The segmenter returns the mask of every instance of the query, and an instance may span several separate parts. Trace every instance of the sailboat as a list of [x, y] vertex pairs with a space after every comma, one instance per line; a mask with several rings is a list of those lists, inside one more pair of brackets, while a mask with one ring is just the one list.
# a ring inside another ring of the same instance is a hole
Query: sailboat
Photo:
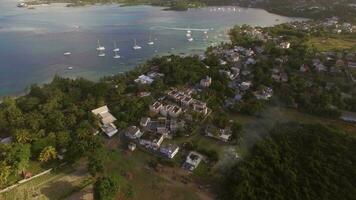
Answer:
[[117, 46], [116, 40], [114, 43], [114, 47], [113, 52], [119, 52], [120, 50]]
[[106, 56], [105, 52], [99, 52], [98, 56], [101, 57], [105, 57]]
[[186, 37], [191, 37], [191, 30], [189, 28], [187, 31]]
[[150, 45], [154, 45], [154, 42], [152, 40], [152, 36], [150, 32], [149, 41], [147, 44]]
[[100, 41], [98, 39], [97, 44], [97, 51], [104, 51], [105, 49], [105, 47], [100, 45]]
[[142, 49], [142, 47], [137, 45], [137, 42], [135, 38], [134, 40], [134, 44], [133, 49], [136, 50]]
[[115, 59], [119, 59], [121, 56], [116, 52], [118, 51], [114, 51], [114, 55], [113, 58]]

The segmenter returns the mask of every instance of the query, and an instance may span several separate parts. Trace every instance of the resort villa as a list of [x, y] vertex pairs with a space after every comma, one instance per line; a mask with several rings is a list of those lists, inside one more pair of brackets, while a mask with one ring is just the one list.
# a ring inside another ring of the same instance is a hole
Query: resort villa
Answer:
[[117, 119], [110, 113], [108, 108], [106, 105], [99, 108], [92, 110], [91, 112], [101, 120], [101, 128], [104, 133], [109, 137], [111, 137], [117, 133], [118, 131], [114, 123]]

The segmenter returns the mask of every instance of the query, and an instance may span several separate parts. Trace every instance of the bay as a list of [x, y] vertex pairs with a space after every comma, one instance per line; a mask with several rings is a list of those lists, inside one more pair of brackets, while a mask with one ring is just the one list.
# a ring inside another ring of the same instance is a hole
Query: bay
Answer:
[[[0, 6], [0, 96], [21, 94], [32, 84], [49, 82], [55, 74], [71, 78], [80, 77], [96, 80], [101, 77], [127, 71], [148, 59], [154, 56], [172, 53], [179, 54], [200, 54], [210, 45], [228, 40], [226, 33], [232, 26], [245, 24], [263, 26], [270, 26], [275, 24], [305, 19], [285, 17], [269, 13], [260, 9], [230, 7], [193, 9], [184, 12], [170, 11], [163, 11], [161, 7], [143, 6], [137, 6], [121, 7], [117, 5], [97, 5], [81, 7], [69, 8], [62, 4], [40, 5], [34, 9], [16, 8], [16, 0], [3, 0]], [[96, 49], [98, 39], [105, 48], [106, 57], [99, 57]], [[115, 40], [120, 50], [121, 59], [113, 59], [113, 50]], [[186, 34], [187, 29], [192, 30], [193, 42], [188, 42]], [[142, 48], [141, 50], [133, 50], [134, 38]], [[150, 35], [155, 44], [147, 45]], [[71, 52], [71, 56], [64, 56], [64, 52]], [[203, 32], [208, 30], [207, 34]]]

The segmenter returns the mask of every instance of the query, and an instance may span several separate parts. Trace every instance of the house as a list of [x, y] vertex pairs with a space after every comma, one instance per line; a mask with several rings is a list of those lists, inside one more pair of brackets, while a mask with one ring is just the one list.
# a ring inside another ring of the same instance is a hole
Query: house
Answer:
[[165, 144], [167, 145], [162, 145], [159, 150], [163, 155], [171, 159], [175, 157], [174, 156], [178, 153], [179, 149], [179, 147], [175, 145], [171, 144]]
[[356, 123], [356, 113], [354, 112], [348, 112], [344, 111], [343, 113], [342, 111], [342, 114], [340, 118], [341, 119], [344, 121], [354, 123]]
[[130, 143], [128, 144], [128, 148], [130, 151], [134, 151], [136, 148], [136, 144], [134, 143]]
[[147, 72], [147, 76], [151, 78], [152, 79], [154, 79], [159, 78], [164, 76], [164, 74], [153, 71], [152, 71], [148, 73]]
[[243, 82], [239, 85], [240, 89], [240, 90], [245, 91], [249, 89], [250, 89], [251, 85], [252, 87], [252, 82], [250, 81], [245, 81], [247, 82]]
[[208, 109], [206, 103], [198, 100], [194, 100], [194, 103], [192, 104], [193, 106], [193, 110], [197, 112], [202, 114], [203, 115], [207, 115], [208, 113]]
[[167, 117], [171, 111], [172, 111], [174, 106], [169, 104], [170, 105], [166, 105], [161, 108], [160, 113], [162, 116]]
[[193, 100], [194, 99], [189, 96], [185, 96], [183, 97], [185, 98], [181, 99], [180, 103], [181, 101], [182, 106], [188, 107], [193, 101]]
[[231, 67], [231, 69], [230, 69], [233, 75], [234, 74], [236, 76], [238, 76], [240, 72], [240, 68], [235, 67]]
[[310, 71], [309, 66], [306, 64], [302, 64], [300, 67], [299, 71], [302, 72], [306, 72]]
[[135, 80], [136, 83], [147, 84], [153, 84], [151, 83], [155, 80], [150, 77], [145, 75], [141, 75], [136, 79]]
[[222, 75], [224, 75], [228, 78], [232, 80], [235, 78], [235, 75], [230, 72], [231, 71], [225, 70], [219, 70], [219, 73]]
[[215, 126], [211, 125], [208, 125], [205, 130], [205, 132], [206, 136], [214, 138], [220, 140], [224, 142], [228, 142], [231, 138], [232, 134], [231, 131], [232, 130], [228, 128], [220, 129]]
[[112, 123], [108, 123], [110, 124], [103, 124], [101, 127], [102, 131], [105, 133], [106, 133], [107, 136], [111, 138], [113, 136], [118, 132], [117, 127]]
[[320, 72], [325, 71], [327, 71], [327, 67], [323, 65], [319, 59], [313, 59], [313, 65], [316, 71]]
[[208, 76], [206, 78], [201, 80], [200, 82], [200, 86], [204, 88], [206, 88], [210, 86], [212, 82], [212, 78]]
[[157, 101], [156, 102], [149, 106], [150, 111], [155, 114], [161, 113], [160, 112], [160, 111], [163, 106], [163, 104], [161, 102]]
[[273, 89], [268, 87], [264, 87], [264, 88], [258, 91], [254, 92], [254, 96], [259, 100], [266, 100], [270, 99], [273, 95]]
[[3, 144], [11, 144], [13, 140], [13, 139], [10, 135], [9, 137], [1, 138], [0, 139], [0, 143]]
[[150, 122], [151, 122], [151, 118], [147, 117], [142, 117], [144, 118], [141, 118], [140, 122], [140, 126], [143, 127], [147, 127]]
[[291, 44], [288, 42], [283, 42], [281, 43], [280, 43], [279, 47], [283, 49], [289, 49]]
[[152, 149], [157, 150], [163, 142], [164, 138], [163, 134], [159, 133], [147, 133], [143, 135], [142, 136], [139, 141], [140, 145], [144, 146], [149, 149]]
[[186, 158], [186, 160], [184, 164], [183, 163], [183, 168], [188, 169], [186, 170], [192, 171], [197, 168], [200, 163], [203, 159], [204, 158], [203, 155], [200, 154], [194, 151], [191, 151]]
[[92, 109], [92, 113], [98, 117], [101, 121], [101, 128], [104, 133], [109, 137], [111, 137], [117, 133], [118, 131], [114, 123], [117, 119], [110, 113], [108, 108], [106, 105], [93, 110]]
[[168, 112], [169, 116], [173, 118], [177, 118], [182, 112], [182, 109], [181, 108], [177, 106], [173, 106]]
[[125, 132], [125, 136], [131, 139], [137, 139], [139, 138], [143, 135], [143, 131], [142, 133], [139, 128], [135, 126], [131, 126], [127, 128]]
[[140, 92], [136, 95], [139, 97], [146, 97], [151, 95], [151, 92]]
[[248, 58], [245, 63], [245, 65], [252, 65], [256, 64], [256, 60], [252, 58]]

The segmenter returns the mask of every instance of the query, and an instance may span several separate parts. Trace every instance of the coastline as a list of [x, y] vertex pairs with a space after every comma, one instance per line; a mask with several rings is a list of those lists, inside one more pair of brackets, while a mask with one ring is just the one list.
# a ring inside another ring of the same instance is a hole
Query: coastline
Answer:
[[[210, 44], [208, 46], [201, 48], [201, 44], [199, 43], [196, 43], [189, 45], [189, 47], [182, 47], [170, 46], [175, 48], [165, 51], [167, 49], [160, 51], [159, 50], [159, 55], [152, 55], [154, 56], [175, 54], [178, 55], [191, 55], [200, 54], [205, 51], [205, 50]], [[114, 66], [107, 65], [104, 66], [108, 67], [104, 70], [101, 71], [105, 72], [105, 70], [110, 70], [108, 73], [101, 74], [101, 75], [97, 77], [93, 80], [93, 78], [89, 78], [85, 75], [78, 74], [86, 70], [86, 69], [83, 69], [87, 66], [74, 66], [74, 70], [69, 72], [65, 70], [65, 74], [64, 76], [62, 72], [67, 68], [65, 67], [60, 69], [64, 69], [63, 70], [59, 72], [59, 75], [63, 77], [72, 78], [78, 78], [83, 77], [86, 79], [93, 81], [95, 81], [101, 78], [101, 77], [110, 76], [110, 75], [120, 73], [116, 71], [118, 70], [112, 70]], [[22, 90], [14, 89], [14, 92], [8, 93], [3, 93], [0, 97], [1, 98], [8, 96], [16, 98], [26, 95], [29, 87], [32, 84], [27, 84], [29, 85], [24, 86], [24, 91]], [[136, 65], [140, 63], [142, 63], [146, 61], [152, 57], [140, 57], [140, 61], [136, 63], [135, 60], [127, 65], [131, 65], [130, 70], [134, 70]], [[38, 81], [33, 81], [32, 83], [40, 86], [44, 84], [50, 83], [54, 75], [51, 75], [51, 77], [46, 77], [45, 81], [40, 80]], [[216, 35], [219, 33], [221, 36], [221, 32], [217, 30], [226, 30], [232, 28], [232, 26], [228, 26], [221, 29], [215, 29]], [[59, 7], [64, 5], [65, 4], [61, 4], [56, 6], [54, 5], [49, 7]], [[49, 69], [50, 67], [48, 67], [46, 73], [52, 73]], [[125, 72], [128, 67], [127, 66], [125, 62]], [[91, 69], [93, 68], [88, 69], [93, 71], [85, 71], [88, 72], [95, 72]], [[216, 43], [220, 43], [220, 39], [219, 41], [216, 41]], [[123, 66], [121, 62], [119, 67]], [[7, 88], [7, 91], [10, 91], [10, 88]], [[47, 6], [44, 6], [45, 9], [47, 9]], [[66, 64], [64, 63], [59, 63], [64, 65]], [[51, 69], [55, 69], [52, 66], [51, 67]], [[67, 8], [63, 8], [64, 11]], [[154, 9], [158, 11], [158, 8]], [[213, 39], [212, 35], [210, 38]], [[51, 3], [54, 4], [58, 4], [56, 3]], [[151, 6], [154, 7], [158, 7], [156, 6]], [[110, 66], [112, 68], [110, 69], [109, 68]], [[123, 6], [125, 5], [119, 4]], [[114, 7], [116, 6], [112, 6], [110, 7]], [[271, 25], [267, 25], [265, 26], [269, 26]], [[227, 40], [224, 41], [228, 41], [228, 38]], [[102, 41], [102, 39], [99, 40]], [[210, 9], [205, 9], [208, 10]], [[190, 11], [193, 12], [195, 11]], [[32, 76], [35, 77], [37, 76]]]

